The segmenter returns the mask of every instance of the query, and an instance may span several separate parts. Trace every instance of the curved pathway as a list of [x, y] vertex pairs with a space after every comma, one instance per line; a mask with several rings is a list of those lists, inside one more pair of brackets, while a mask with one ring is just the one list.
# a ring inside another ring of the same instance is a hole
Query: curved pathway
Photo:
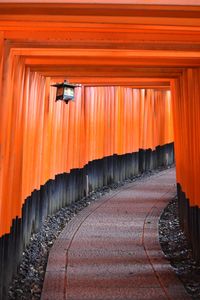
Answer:
[[52, 247], [49, 257], [42, 294], [42, 300], [130, 300], [146, 300], [179, 299], [183, 300], [190, 299], [181, 283], [177, 278], [161, 250], [158, 240], [158, 219], [162, 210], [176, 194], [175, 177], [175, 169], [170, 169], [156, 174], [148, 178], [128, 184], [117, 190], [111, 192], [82, 211], [70, 221]]

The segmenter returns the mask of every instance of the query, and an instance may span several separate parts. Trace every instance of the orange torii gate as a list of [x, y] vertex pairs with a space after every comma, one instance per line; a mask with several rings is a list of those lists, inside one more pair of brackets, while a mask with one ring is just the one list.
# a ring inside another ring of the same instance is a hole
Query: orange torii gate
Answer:
[[[1, 94], [0, 117], [1, 164], [0, 173], [0, 235], [9, 234], [12, 220], [21, 216], [23, 204], [35, 189], [39, 190], [47, 181], [76, 168], [82, 168], [89, 162], [116, 154], [122, 155], [150, 148], [154, 150], [156, 146], [172, 143], [173, 137], [170, 88], [172, 93], [177, 177], [182, 204], [189, 198], [189, 207], [197, 213], [199, 205], [199, 134], [198, 123], [199, 117], [200, 17], [200, 8], [194, 0], [189, 7], [185, 1], [166, 1], [166, 5], [160, 5], [161, 1], [148, 1], [150, 5], [140, 4], [131, 5], [132, 1], [119, 2], [113, 1], [101, 1], [94, 5], [91, 0], [85, 4], [75, 0], [66, 5], [63, 0], [58, 4], [43, 3], [21, 4], [5, 2], [0, 4], [0, 88]], [[54, 91], [50, 87], [50, 83], [67, 78], [70, 82], [82, 84], [82, 88], [77, 89], [75, 103], [71, 103], [67, 106], [63, 103], [54, 103]], [[181, 212], [186, 232], [195, 232], [192, 237], [195, 246], [197, 226], [189, 223], [185, 203]]]

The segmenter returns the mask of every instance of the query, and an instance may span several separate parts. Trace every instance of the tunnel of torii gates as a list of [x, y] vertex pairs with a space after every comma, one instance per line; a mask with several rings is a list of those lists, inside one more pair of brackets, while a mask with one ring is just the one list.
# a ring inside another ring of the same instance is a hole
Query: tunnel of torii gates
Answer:
[[[71, 0], [71, 4], [11, 3], [1, 0], [0, 9], [0, 91], [1, 95], [0, 112], [0, 273], [1, 281], [0, 298], [5, 300], [7, 287], [15, 272], [23, 250], [29, 241], [32, 232], [36, 232], [47, 215], [52, 214], [62, 207], [84, 196], [86, 192], [86, 181], [89, 182], [89, 191], [157, 167], [173, 163], [173, 141], [175, 146], [175, 155], [180, 216], [183, 228], [192, 242], [194, 256], [200, 260], [199, 214], [200, 194], [200, 144], [199, 140], [200, 98], [200, 9], [197, 1], [190, 1], [190, 5], [177, 5], [188, 1], [140, 1], [144, 4], [129, 4], [135, 1], [124, 1], [122, 6], [119, 1], [97, 1], [93, 5], [91, 0], [86, 4]], [[49, 85], [65, 80], [81, 85], [75, 90], [75, 100], [66, 104], [61, 101], [55, 102], [55, 89]]]

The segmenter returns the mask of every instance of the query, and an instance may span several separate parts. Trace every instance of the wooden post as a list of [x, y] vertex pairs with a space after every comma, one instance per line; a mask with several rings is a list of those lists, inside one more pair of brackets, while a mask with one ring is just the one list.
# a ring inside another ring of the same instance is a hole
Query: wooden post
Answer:
[[10, 47], [5, 41], [4, 36], [4, 32], [0, 30], [0, 99], [1, 103], [0, 108], [0, 200], [1, 198], [0, 207], [0, 236], [5, 233], [5, 229], [4, 227], [6, 223], [5, 220], [5, 215], [3, 199], [3, 192], [5, 176], [4, 176], [5, 154], [5, 147], [3, 141], [5, 141], [7, 137], [6, 134], [5, 125], [7, 122], [8, 115], [7, 112], [7, 100], [5, 96], [5, 90], [4, 88], [7, 81], [8, 70], [8, 66]]
[[4, 50], [4, 32], [2, 31], [0, 31], [0, 97], [2, 97], [2, 87], [3, 71], [3, 66]]
[[[2, 103], [3, 92], [2, 94], [3, 69], [4, 59], [4, 35], [3, 31], [0, 31], [0, 99]], [[0, 180], [0, 198], [1, 200], [2, 192], [2, 187], [3, 183], [2, 180], [3, 176], [2, 163], [3, 158], [2, 141], [2, 117], [3, 111], [2, 104], [1, 102], [0, 109]], [[2, 220], [2, 214], [1, 212], [2, 208], [2, 204], [0, 201], [0, 217]], [[0, 237], [2, 233], [1, 230], [1, 228], [2, 224], [0, 220]]]
[[86, 197], [88, 197], [89, 193], [89, 177], [90, 176], [86, 175]]

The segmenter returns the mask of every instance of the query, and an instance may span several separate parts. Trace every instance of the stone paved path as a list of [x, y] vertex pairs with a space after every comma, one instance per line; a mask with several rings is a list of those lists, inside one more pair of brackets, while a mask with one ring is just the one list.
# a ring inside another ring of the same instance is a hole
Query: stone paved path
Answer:
[[162, 210], [175, 195], [176, 191], [175, 182], [175, 169], [171, 169], [161, 172], [149, 178], [133, 183], [128, 184], [117, 190], [111, 192], [82, 211], [67, 225], [56, 241], [50, 253], [41, 300], [132, 300], [136, 299], [140, 300], [191, 299], [186, 293], [182, 285], [175, 275], [172, 269], [162, 253], [158, 240], [158, 219]]

